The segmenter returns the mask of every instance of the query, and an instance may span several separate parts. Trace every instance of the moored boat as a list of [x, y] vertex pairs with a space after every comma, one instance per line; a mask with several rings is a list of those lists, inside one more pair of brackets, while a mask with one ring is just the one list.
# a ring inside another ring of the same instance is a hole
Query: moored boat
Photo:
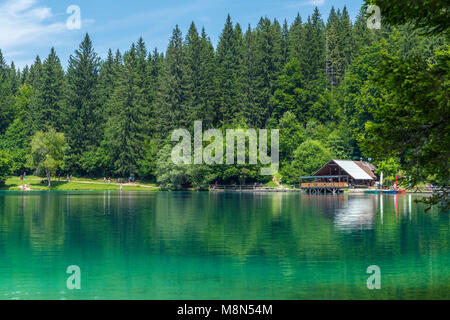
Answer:
[[377, 190], [365, 190], [364, 193], [367, 194], [378, 194], [382, 192], [378, 190]]

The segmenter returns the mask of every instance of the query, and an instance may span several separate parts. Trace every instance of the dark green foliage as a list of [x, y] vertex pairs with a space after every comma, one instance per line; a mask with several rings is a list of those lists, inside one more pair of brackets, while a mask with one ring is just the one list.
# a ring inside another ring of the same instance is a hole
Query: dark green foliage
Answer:
[[4, 135], [0, 136], [0, 149], [7, 151], [12, 160], [12, 173], [16, 174], [20, 174], [24, 172], [26, 165], [26, 157], [30, 150], [29, 144], [31, 139], [31, 123], [30, 104], [33, 93], [33, 89], [30, 85], [26, 84], [18, 89], [15, 99], [14, 110], [15, 119], [8, 127]]
[[190, 78], [191, 74], [187, 70], [187, 66], [185, 52], [185, 48], [183, 44], [182, 34], [177, 25], [172, 34], [162, 70], [159, 76], [159, 85], [160, 91], [156, 102], [156, 106], [158, 121], [157, 125], [159, 129], [158, 134], [162, 137], [166, 138], [173, 129], [180, 128], [187, 128], [193, 125], [189, 122], [191, 114], [191, 107], [189, 104], [192, 100], [192, 95]]
[[125, 177], [135, 173], [137, 170], [137, 165], [144, 152], [144, 142], [146, 138], [145, 117], [147, 113], [145, 109], [146, 103], [146, 97], [144, 94], [144, 89], [140, 86], [142, 82], [139, 71], [139, 64], [138, 55], [134, 43], [131, 48], [124, 56], [124, 62], [120, 69], [119, 76], [115, 85], [115, 89], [108, 103], [111, 111], [111, 115], [106, 126], [105, 138], [109, 149], [111, 159], [114, 159], [113, 164], [115, 169], [114, 172], [120, 176]]
[[4, 185], [12, 170], [12, 160], [8, 154], [4, 151], [0, 149], [0, 186]]
[[67, 91], [66, 98], [65, 129], [70, 149], [70, 154], [66, 159], [66, 168], [72, 172], [83, 173], [90, 173], [83, 170], [80, 166], [80, 159], [85, 152], [91, 152], [98, 147], [102, 137], [103, 127], [103, 115], [99, 91], [98, 82], [100, 64], [100, 60], [95, 52], [91, 41], [87, 33], [78, 50], [69, 58], [69, 65], [67, 73]]
[[309, 139], [304, 142], [295, 150], [292, 163], [285, 167], [284, 173], [285, 173], [286, 182], [291, 183], [298, 183], [300, 176], [308, 176], [312, 175], [331, 159], [334, 157], [333, 153], [324, 146], [320, 141]]
[[380, 160], [385, 159], [386, 155], [398, 156], [404, 169], [411, 177], [414, 185], [422, 181], [428, 181], [437, 186], [441, 187], [448, 195], [450, 176], [450, 125], [448, 119], [450, 119], [449, 90], [450, 52], [448, 48], [436, 53], [436, 62], [431, 64], [417, 57], [409, 59], [385, 56], [374, 81], [375, 85], [383, 88], [386, 92], [371, 111], [375, 119], [366, 123], [366, 136], [361, 139], [362, 145], [368, 154]]
[[53, 47], [50, 54], [41, 66], [39, 58], [37, 58], [32, 77], [30, 79], [30, 83], [35, 90], [31, 103], [30, 109], [32, 122], [32, 128], [33, 132], [41, 130], [46, 130], [53, 128], [59, 131], [63, 130], [65, 121], [64, 102], [65, 83], [64, 74], [60, 61]]
[[222, 33], [217, 47], [216, 58], [217, 71], [215, 80], [219, 89], [218, 95], [218, 108], [219, 114], [217, 118], [219, 122], [224, 124], [229, 123], [242, 112], [243, 108], [242, 76], [243, 44], [243, 38], [240, 26], [233, 27], [230, 16], [228, 16], [224, 29]]
[[10, 125], [14, 118], [14, 112], [13, 108], [14, 102], [13, 90], [13, 86], [10, 75], [10, 69], [7, 65], [2, 53], [0, 49], [0, 134], [4, 133], [9, 125]]
[[435, 35], [444, 34], [448, 37], [449, 36], [450, 22], [450, 10], [448, 1], [444, 0], [423, 0], [419, 1], [403, 0], [398, 0], [394, 1], [388, 0], [365, 0], [365, 8], [372, 4], [378, 5], [380, 7], [384, 22], [394, 25], [409, 23], [415, 28], [422, 29], [421, 31], [426, 34], [433, 34]]
[[352, 26], [346, 7], [345, 7], [341, 14], [339, 9], [336, 13], [333, 6], [328, 19], [326, 30], [326, 56], [327, 60], [326, 63], [328, 80], [331, 87], [335, 87], [339, 85], [346, 71], [347, 67], [350, 63], [353, 55], [353, 51]]
[[185, 40], [186, 70], [186, 77], [189, 81], [190, 101], [188, 102], [189, 108], [186, 115], [191, 126], [194, 121], [201, 119], [206, 127], [211, 127], [216, 117], [214, 107], [216, 93], [214, 83], [215, 70], [214, 63], [214, 49], [204, 30], [200, 36], [198, 33], [195, 24], [192, 23]]

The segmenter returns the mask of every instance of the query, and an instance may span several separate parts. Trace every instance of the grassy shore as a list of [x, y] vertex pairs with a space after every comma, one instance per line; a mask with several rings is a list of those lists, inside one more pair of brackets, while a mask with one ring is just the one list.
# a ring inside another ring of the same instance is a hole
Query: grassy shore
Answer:
[[[120, 191], [120, 185], [116, 180], [112, 180], [111, 183], [104, 183], [102, 179], [73, 178], [71, 182], [67, 182], [64, 178], [58, 181], [58, 178], [52, 178], [51, 188], [48, 186], [47, 182], [41, 183], [44, 179], [33, 176], [28, 176], [26, 180], [21, 181], [19, 177], [12, 177], [7, 180], [4, 186], [0, 187], [0, 190], [9, 190], [14, 191], [23, 190], [23, 185], [25, 185], [27, 191], [109, 191], [107, 190], [116, 191]], [[160, 189], [156, 185], [148, 183], [135, 183], [133, 184], [123, 184], [123, 191], [159, 191]]]

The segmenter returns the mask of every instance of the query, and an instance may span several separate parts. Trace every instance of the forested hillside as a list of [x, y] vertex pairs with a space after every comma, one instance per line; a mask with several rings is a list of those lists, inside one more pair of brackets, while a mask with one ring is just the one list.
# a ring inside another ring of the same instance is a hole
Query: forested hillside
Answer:
[[[286, 182], [297, 183], [300, 175], [311, 174], [331, 158], [356, 159], [371, 157], [388, 174], [395, 175], [408, 158], [393, 153], [382, 156], [374, 150], [366, 131], [366, 123], [381, 123], [376, 113], [381, 103], [394, 103], [394, 87], [402, 84], [389, 82], [389, 73], [379, 78], [383, 71], [379, 66], [387, 60], [417, 59], [424, 62], [424, 67], [441, 64], [448, 72], [448, 48], [445, 37], [438, 34], [424, 35], [406, 25], [384, 26], [379, 30], [368, 29], [362, 12], [353, 22], [345, 8], [333, 9], [325, 18], [317, 9], [303, 22], [299, 14], [292, 23], [262, 17], [257, 26], [236, 25], [228, 15], [218, 44], [212, 44], [206, 31], [192, 23], [186, 33], [175, 26], [165, 54], [139, 39], [125, 52], [111, 50], [104, 59], [98, 56], [88, 34], [70, 58], [67, 70], [63, 69], [57, 54], [52, 48], [48, 57], [37, 57], [33, 65], [20, 70], [0, 56], [0, 175], [17, 174], [41, 168], [31, 160], [33, 143], [39, 146], [39, 139], [33, 139], [39, 131], [64, 133], [65, 146], [62, 157], [47, 159], [47, 165], [54, 173], [101, 177], [105, 176], [126, 177], [131, 174], [143, 179], [156, 181], [165, 188], [175, 189], [189, 185], [200, 189], [215, 180], [223, 183], [267, 181], [268, 177], [259, 176], [259, 166], [176, 166], [170, 162], [170, 132], [178, 127], [192, 129], [195, 120], [203, 120], [203, 128], [280, 128], [280, 173]], [[437, 90], [435, 99], [442, 102], [448, 97], [444, 92]], [[444, 111], [448, 113], [448, 103], [444, 102]], [[401, 119], [409, 114], [398, 114]]]

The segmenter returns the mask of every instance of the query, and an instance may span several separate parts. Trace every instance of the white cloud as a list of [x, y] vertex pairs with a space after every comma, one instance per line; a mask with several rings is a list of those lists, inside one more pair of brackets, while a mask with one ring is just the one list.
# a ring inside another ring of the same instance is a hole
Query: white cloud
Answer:
[[286, 7], [289, 8], [296, 8], [306, 6], [321, 6], [325, 4], [325, 0], [310, 0], [306, 1], [298, 2], [288, 4]]
[[65, 31], [65, 21], [49, 23], [49, 21], [53, 16], [51, 9], [44, 6], [38, 6], [37, 0], [8, 0], [0, 5], [0, 48], [6, 51], [15, 49], [19, 46], [30, 44], [40, 44], [44, 39], [48, 39]]

